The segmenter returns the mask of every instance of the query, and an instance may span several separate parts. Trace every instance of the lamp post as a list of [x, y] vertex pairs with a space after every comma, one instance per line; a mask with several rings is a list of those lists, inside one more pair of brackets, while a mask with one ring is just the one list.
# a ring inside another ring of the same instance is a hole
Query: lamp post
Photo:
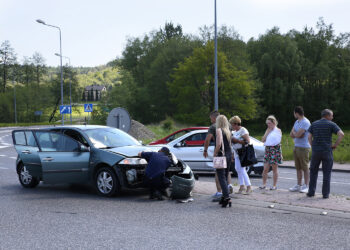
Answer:
[[[72, 73], [70, 76], [70, 77], [69, 87], [70, 105], [72, 109], [72, 105], [71, 90], [72, 75]], [[61, 57], [68, 59], [69, 63], [70, 68], [71, 66], [71, 62], [69, 57], [61, 55], [63, 56]], [[71, 109], [70, 118], [70, 122], [72, 125], [72, 111]], [[60, 54], [56, 53], [54, 54], [57, 56], [61, 56]]]
[[[63, 78], [62, 61], [62, 46], [61, 35], [61, 31], [60, 27], [48, 24], [46, 24], [43, 20], [39, 19], [36, 20], [36, 21], [41, 24], [51, 27], [56, 28], [59, 30], [60, 48], [60, 62], [61, 80], [61, 104], [64, 105], [63, 94]], [[64, 114], [62, 114], [62, 125], [64, 125]]]
[[15, 77], [13, 74], [13, 79], [14, 93], [14, 112], [15, 120], [15, 124], [17, 124], [17, 115], [16, 100], [16, 92], [15, 81]]
[[216, 4], [216, 0], [214, 0], [215, 2], [214, 10], [215, 22], [215, 31], [214, 42], [215, 46], [214, 53], [214, 76], [215, 80], [214, 93], [214, 100], [215, 110], [218, 110], [218, 76], [217, 59], [217, 15]]

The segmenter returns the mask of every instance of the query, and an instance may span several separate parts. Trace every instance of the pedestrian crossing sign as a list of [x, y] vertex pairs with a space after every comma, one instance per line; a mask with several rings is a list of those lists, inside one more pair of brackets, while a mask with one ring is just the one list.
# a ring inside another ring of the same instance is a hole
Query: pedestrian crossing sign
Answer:
[[84, 104], [84, 112], [92, 112], [93, 110], [93, 104]]

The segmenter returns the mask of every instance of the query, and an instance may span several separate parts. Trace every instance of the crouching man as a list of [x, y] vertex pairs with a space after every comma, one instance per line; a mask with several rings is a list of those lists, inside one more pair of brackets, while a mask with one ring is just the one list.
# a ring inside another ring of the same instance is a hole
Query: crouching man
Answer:
[[145, 171], [144, 185], [150, 189], [150, 199], [156, 198], [159, 200], [163, 200], [162, 193], [165, 193], [165, 189], [169, 188], [170, 183], [169, 179], [165, 177], [166, 170], [170, 167], [171, 163], [170, 157], [170, 152], [167, 147], [163, 147], [157, 152], [141, 152], [137, 155], [147, 160], [148, 164]]

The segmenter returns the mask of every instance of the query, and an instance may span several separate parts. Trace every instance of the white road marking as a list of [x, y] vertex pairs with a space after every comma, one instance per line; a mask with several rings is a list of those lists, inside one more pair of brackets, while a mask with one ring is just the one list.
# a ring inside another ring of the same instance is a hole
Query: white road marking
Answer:
[[0, 155], [0, 157], [6, 157], [6, 155]]
[[[338, 182], [331, 182], [331, 184], [337, 184], [346, 185], [350, 185], [350, 183]], [[277, 177], [280, 179], [292, 180], [296, 181], [298, 179], [294, 178], [290, 178], [282, 177]], [[318, 180], [318, 183], [322, 183], [324, 181]]]
[[9, 168], [1, 167], [0, 168], [1, 169], [5, 170]]
[[17, 157], [8, 157], [12, 159], [17, 159]]
[[11, 147], [9, 146], [0, 146], [0, 149], [5, 148]]

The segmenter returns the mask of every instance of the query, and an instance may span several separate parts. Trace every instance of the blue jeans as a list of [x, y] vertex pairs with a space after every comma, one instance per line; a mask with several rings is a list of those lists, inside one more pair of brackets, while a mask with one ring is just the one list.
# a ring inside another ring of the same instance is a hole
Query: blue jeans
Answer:
[[314, 195], [316, 190], [317, 181], [319, 168], [321, 161], [322, 163], [323, 178], [322, 193], [324, 197], [328, 197], [330, 192], [330, 187], [331, 173], [333, 165], [333, 153], [332, 151], [318, 152], [314, 152], [313, 150], [312, 154], [310, 168], [310, 179], [308, 195]]

